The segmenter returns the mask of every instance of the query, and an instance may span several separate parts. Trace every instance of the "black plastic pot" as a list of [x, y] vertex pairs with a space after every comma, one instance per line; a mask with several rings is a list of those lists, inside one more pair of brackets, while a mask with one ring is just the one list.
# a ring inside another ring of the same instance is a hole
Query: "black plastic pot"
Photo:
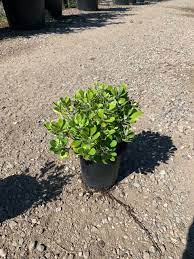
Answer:
[[45, 8], [48, 10], [52, 17], [56, 18], [62, 16], [63, 2], [63, 0], [45, 0]]
[[122, 155], [126, 150], [127, 146], [127, 143], [123, 142], [121, 142], [117, 150], [118, 156], [116, 161], [109, 164], [98, 163], [90, 162], [92, 161], [87, 161], [82, 158], [80, 158], [81, 170], [82, 179], [83, 181], [88, 187], [98, 189], [107, 189], [113, 186], [118, 178], [118, 174]]
[[81, 168], [82, 179], [83, 181], [88, 187], [98, 189], [107, 189], [113, 186], [115, 183], [118, 177], [118, 173], [120, 164], [120, 157], [118, 157], [116, 161], [116, 162], [108, 164], [98, 163], [92, 163], [94, 162], [87, 161], [82, 158], [80, 158]]
[[114, 4], [119, 5], [129, 5], [129, 2], [131, 1], [127, 0], [114, 0]]
[[94, 11], [98, 10], [98, 0], [77, 0], [77, 6], [79, 10], [88, 11]]
[[43, 0], [2, 0], [3, 4], [6, 14], [8, 21], [10, 27], [14, 29], [38, 29], [44, 26], [45, 20], [45, 1]]
[[136, 0], [136, 4], [139, 5], [137, 4], [142, 5], [144, 4], [144, 0]]

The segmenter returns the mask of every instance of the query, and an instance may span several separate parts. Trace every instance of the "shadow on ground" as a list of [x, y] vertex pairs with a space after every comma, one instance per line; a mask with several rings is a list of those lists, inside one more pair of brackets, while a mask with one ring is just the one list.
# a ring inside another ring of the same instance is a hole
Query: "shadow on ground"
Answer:
[[38, 30], [24, 31], [14, 31], [7, 28], [0, 28], [0, 40], [8, 38], [12, 38], [21, 36], [29, 38], [34, 35], [45, 34], [61, 34], [73, 32], [77, 32], [81, 30], [103, 27], [112, 24], [118, 24], [123, 23], [118, 20], [120, 16], [133, 15], [133, 13], [129, 14], [124, 13], [131, 8], [122, 7], [118, 7], [120, 8], [114, 7], [116, 8], [111, 8], [103, 9], [97, 12], [81, 13], [77, 15], [65, 15], [61, 16], [58, 20], [53, 20], [51, 19], [46, 22], [46, 26], [42, 29]]
[[159, 134], [158, 132], [154, 132], [148, 131], [147, 132], [143, 131], [142, 133], [138, 134], [132, 142], [127, 144], [126, 152], [124, 154], [121, 164], [119, 176], [119, 181], [123, 180], [126, 177], [133, 172], [140, 173], [144, 174], [153, 173], [156, 166], [158, 166], [161, 162], [165, 163], [169, 160], [170, 156], [174, 154], [177, 149], [173, 144], [171, 137], [164, 135]]
[[47, 162], [44, 167], [40, 169], [39, 177], [33, 177], [28, 175], [28, 168], [24, 173], [20, 175], [13, 175], [6, 178], [0, 181], [0, 223], [6, 220], [17, 216], [24, 212], [28, 209], [35, 205], [45, 203], [56, 199], [58, 195], [62, 192], [64, 185], [68, 184], [73, 175], [66, 175], [64, 172], [64, 166], [56, 166], [54, 162]]
[[189, 230], [187, 238], [187, 241], [186, 248], [183, 255], [182, 259], [194, 259], [194, 219], [193, 217], [193, 222], [190, 227]]

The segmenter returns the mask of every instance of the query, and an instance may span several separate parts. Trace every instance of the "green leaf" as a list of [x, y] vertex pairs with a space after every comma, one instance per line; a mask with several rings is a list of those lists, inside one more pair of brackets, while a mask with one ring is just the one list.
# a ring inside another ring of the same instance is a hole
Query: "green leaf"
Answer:
[[98, 116], [101, 118], [103, 118], [104, 114], [104, 109], [99, 109], [98, 112]]
[[110, 130], [108, 131], [109, 135], [111, 135], [115, 133], [116, 132], [115, 129]]
[[125, 98], [120, 98], [119, 100], [119, 104], [121, 104], [121, 105], [127, 102]]
[[52, 131], [52, 123], [50, 122], [46, 122], [44, 125], [45, 128], [50, 131], [51, 129]]
[[93, 147], [89, 152], [88, 154], [93, 156], [94, 155], [96, 154], [96, 151]]
[[110, 144], [111, 147], [116, 147], [117, 145], [117, 141], [115, 140], [113, 140]]
[[80, 146], [81, 145], [81, 141], [77, 140], [74, 140], [71, 144], [72, 149], [73, 148], [76, 148]]
[[51, 146], [54, 147], [57, 145], [56, 140], [51, 140], [50, 143]]
[[116, 152], [112, 152], [111, 155], [111, 156], [116, 157], [117, 155], [117, 153]]
[[109, 110], [112, 110], [116, 107], [117, 103], [118, 102], [114, 101], [110, 103], [109, 106]]
[[91, 145], [87, 144], [82, 144], [82, 146], [81, 147], [85, 150], [91, 149]]
[[95, 134], [97, 130], [97, 128], [95, 124], [94, 127], [93, 126], [90, 130], [90, 134], [91, 136]]
[[67, 158], [69, 155], [70, 154], [66, 151], [62, 151], [60, 155], [60, 158], [63, 159]]
[[75, 97], [77, 100], [81, 100], [84, 96], [84, 94], [83, 90], [78, 90], [77, 92], [76, 90]]
[[78, 112], [75, 116], [74, 120], [76, 124], [80, 124], [82, 120], [82, 118], [80, 114]]
[[142, 115], [142, 111], [137, 111], [133, 113], [130, 117], [130, 121], [131, 123], [135, 123], [140, 116]]
[[115, 121], [115, 117], [111, 117], [111, 118], [107, 120], [105, 121], [110, 123]]
[[114, 162], [116, 160], [115, 157], [111, 157], [110, 160], [110, 161]]
[[57, 122], [57, 126], [60, 128], [62, 128], [64, 124], [64, 120], [61, 118], [59, 118]]
[[92, 90], [90, 88], [87, 92], [87, 97], [89, 101], [91, 101], [94, 95]]
[[92, 138], [92, 140], [95, 140], [99, 138], [100, 136], [100, 132], [97, 132]]

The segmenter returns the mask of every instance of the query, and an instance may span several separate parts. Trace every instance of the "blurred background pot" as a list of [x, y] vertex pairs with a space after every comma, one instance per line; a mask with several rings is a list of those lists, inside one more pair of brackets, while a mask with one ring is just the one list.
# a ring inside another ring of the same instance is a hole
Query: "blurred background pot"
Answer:
[[77, 0], [77, 6], [79, 10], [90, 11], [94, 11], [98, 10], [98, 0]]
[[62, 13], [64, 1], [62, 0], [45, 0], [45, 7], [49, 12], [52, 17], [56, 18], [62, 16]]
[[44, 26], [45, 22], [45, 1], [43, 0], [2, 0], [3, 4], [8, 21], [9, 25], [12, 29], [38, 29]]

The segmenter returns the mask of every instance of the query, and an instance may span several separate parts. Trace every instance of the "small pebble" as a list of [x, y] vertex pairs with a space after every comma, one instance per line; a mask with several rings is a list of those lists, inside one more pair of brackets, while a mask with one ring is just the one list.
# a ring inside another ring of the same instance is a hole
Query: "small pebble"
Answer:
[[151, 253], [155, 253], [156, 251], [154, 247], [155, 246], [151, 246], [149, 249], [150, 254]]
[[136, 183], [134, 183], [133, 186], [137, 188], [141, 187], [140, 186], [140, 184]]
[[73, 254], [69, 254], [67, 258], [68, 259], [74, 259], [75, 255]]
[[145, 251], [143, 254], [143, 259], [150, 259], [150, 257], [149, 253]]
[[100, 248], [104, 248], [105, 246], [105, 242], [102, 240], [101, 239], [98, 243], [98, 244]]
[[28, 247], [29, 250], [31, 251], [35, 249], [37, 244], [37, 241], [31, 241]]
[[7, 254], [5, 250], [4, 249], [0, 249], [0, 257], [5, 258]]
[[83, 255], [84, 259], [88, 259], [90, 257], [90, 253], [88, 251], [84, 251], [86, 252], [83, 252]]
[[46, 246], [43, 244], [38, 244], [36, 248], [38, 250], [36, 251], [42, 252], [46, 250]]
[[83, 253], [80, 251], [78, 254], [79, 257], [82, 257]]
[[58, 212], [62, 211], [62, 207], [58, 207], [60, 208], [56, 208], [56, 212]]

